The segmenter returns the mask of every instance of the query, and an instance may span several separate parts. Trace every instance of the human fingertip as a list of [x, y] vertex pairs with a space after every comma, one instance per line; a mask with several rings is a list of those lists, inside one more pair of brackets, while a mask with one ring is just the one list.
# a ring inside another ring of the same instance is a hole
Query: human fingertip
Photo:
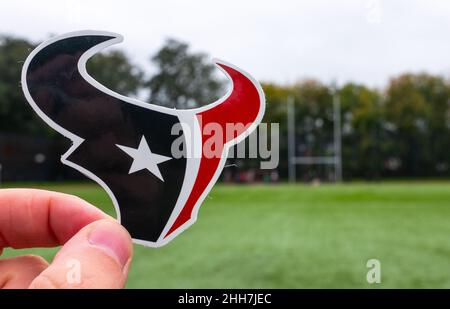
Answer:
[[126, 268], [132, 256], [133, 250], [131, 237], [125, 228], [115, 221], [110, 219], [104, 219], [97, 222], [90, 232], [88, 238], [89, 244], [101, 250], [115, 260], [119, 264], [122, 269]]

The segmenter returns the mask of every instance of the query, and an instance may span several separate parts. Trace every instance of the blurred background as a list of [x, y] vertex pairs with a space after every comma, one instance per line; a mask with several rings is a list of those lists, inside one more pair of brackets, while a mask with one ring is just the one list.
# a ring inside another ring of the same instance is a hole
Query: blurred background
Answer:
[[[229, 85], [211, 61], [212, 57], [223, 59], [249, 72], [262, 83], [267, 102], [264, 123], [279, 123], [279, 165], [276, 169], [260, 170], [260, 159], [230, 159], [221, 176], [220, 182], [207, 198], [199, 213], [199, 221], [170, 244], [160, 249], [150, 249], [137, 246], [135, 264], [130, 276], [129, 287], [262, 287], [450, 287], [450, 177], [450, 42], [447, 38], [450, 28], [450, 3], [443, 1], [406, 0], [276, 1], [131, 1], [125, 4], [120, 1], [2, 1], [0, 13], [0, 182], [2, 187], [39, 187], [78, 195], [114, 215], [113, 205], [101, 188], [74, 170], [60, 163], [60, 157], [70, 146], [70, 142], [48, 127], [32, 110], [24, 98], [20, 85], [20, 73], [24, 60], [35, 46], [55, 34], [87, 29], [111, 31], [123, 34], [125, 41], [93, 57], [87, 64], [88, 72], [101, 83], [121, 94], [164, 106], [185, 109], [208, 104], [225, 94]], [[382, 271], [382, 284], [370, 284], [366, 279], [368, 259], [379, 259]], [[51, 260], [55, 251], [51, 249], [34, 250]], [[6, 251], [5, 256], [21, 254], [20, 250]]]

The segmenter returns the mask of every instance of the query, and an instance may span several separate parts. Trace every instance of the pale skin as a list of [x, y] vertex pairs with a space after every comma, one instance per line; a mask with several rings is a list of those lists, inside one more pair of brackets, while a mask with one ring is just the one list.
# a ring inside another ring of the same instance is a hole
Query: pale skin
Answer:
[[[0, 189], [0, 256], [4, 248], [25, 248], [62, 246], [50, 264], [41, 257], [33, 255], [22, 256], [5, 259], [0, 259], [0, 288], [123, 288], [126, 281], [132, 257], [133, 248], [130, 236], [126, 230], [113, 219], [92, 205], [81, 199], [70, 195], [48, 191], [28, 189]], [[73, 269], [74, 261], [77, 265], [78, 277], [70, 273]]]

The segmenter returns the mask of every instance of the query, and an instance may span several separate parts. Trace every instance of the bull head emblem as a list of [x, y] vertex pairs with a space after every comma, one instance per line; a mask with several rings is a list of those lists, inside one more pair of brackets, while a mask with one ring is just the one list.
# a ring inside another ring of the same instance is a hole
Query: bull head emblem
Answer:
[[[85, 67], [86, 61], [103, 48], [122, 41], [122, 36], [113, 33], [92, 31], [82, 31], [59, 36], [41, 44], [28, 57], [22, 70], [22, 88], [29, 103], [40, 117], [54, 129], [72, 141], [74, 145], [61, 157], [63, 163], [81, 172], [101, 185], [108, 193], [115, 206], [118, 219], [128, 230], [136, 243], [156, 247], [164, 245], [195, 222], [200, 205], [218, 178], [223, 168], [229, 147], [242, 140], [256, 128], [264, 113], [265, 101], [261, 86], [246, 73], [231, 65], [221, 61], [215, 62], [232, 82], [232, 88], [224, 98], [203, 107], [187, 110], [177, 110], [154, 105], [122, 96], [101, 85], [88, 74]], [[227, 124], [242, 124], [232, 137], [224, 133], [218, 156], [206, 155], [202, 148], [212, 132], [205, 132], [204, 128], [211, 123], [216, 123], [225, 133]], [[174, 157], [172, 150], [173, 142], [182, 137], [186, 155]], [[181, 135], [173, 135], [172, 128], [181, 123]]]

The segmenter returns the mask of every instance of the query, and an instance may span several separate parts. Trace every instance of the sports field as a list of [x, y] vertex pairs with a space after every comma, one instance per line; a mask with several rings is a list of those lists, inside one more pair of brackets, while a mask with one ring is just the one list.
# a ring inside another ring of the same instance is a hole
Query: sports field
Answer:
[[[135, 246], [135, 256], [127, 286], [131, 288], [355, 288], [386, 288], [390, 287], [407, 288], [450, 288], [450, 182], [389, 182], [372, 184], [360, 183], [356, 184], [309, 186], [305, 185], [241, 186], [220, 185], [215, 187], [200, 210], [198, 222], [165, 247], [154, 249]], [[62, 185], [31, 186], [75, 194], [113, 214], [113, 207], [105, 192], [94, 184], [68, 184]], [[371, 285], [366, 282], [366, 262], [374, 257], [381, 262], [381, 283]], [[50, 260], [56, 249], [6, 250], [4, 256], [8, 256], [31, 252], [40, 254]]]

